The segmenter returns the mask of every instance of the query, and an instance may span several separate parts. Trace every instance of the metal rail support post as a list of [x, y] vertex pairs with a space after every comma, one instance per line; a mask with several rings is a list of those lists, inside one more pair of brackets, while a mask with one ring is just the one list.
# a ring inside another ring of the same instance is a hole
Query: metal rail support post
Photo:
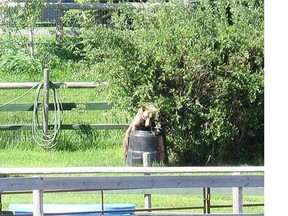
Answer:
[[[151, 198], [151, 194], [146, 194], [145, 192], [144, 197], [144, 203], [145, 209], [151, 209], [152, 205]], [[143, 155], [143, 167], [150, 167], [150, 153], [148, 152], [144, 152]], [[144, 175], [150, 175], [149, 173], [145, 173]]]
[[[238, 214], [243, 213], [243, 188], [241, 187], [233, 187], [232, 191], [233, 195], [233, 212], [234, 214]], [[234, 172], [233, 175], [240, 175], [240, 172]]]
[[33, 216], [42, 216], [44, 215], [43, 208], [43, 191], [41, 190], [33, 190]]

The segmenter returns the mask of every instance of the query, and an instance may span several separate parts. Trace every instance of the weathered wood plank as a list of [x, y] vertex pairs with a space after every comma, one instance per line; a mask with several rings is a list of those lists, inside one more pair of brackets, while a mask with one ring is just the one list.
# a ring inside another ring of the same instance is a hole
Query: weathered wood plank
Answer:
[[[55, 36], [57, 32], [56, 30], [52, 30], [40, 29], [35, 28], [33, 31], [33, 34], [36, 35], [48, 35]], [[29, 35], [29, 31], [24, 29], [13, 32], [10, 32], [11, 36], [16, 36], [18, 35], [27, 36]], [[78, 35], [82, 32], [80, 30], [76, 30], [66, 29], [64, 28], [62, 33], [64, 33], [68, 35]], [[5, 33], [3, 31], [3, 30], [0, 29], [0, 35]]]
[[6, 111], [10, 112], [21, 111], [33, 111], [34, 105], [35, 104], [29, 103], [20, 103], [18, 104], [5, 104], [7, 105], [0, 104], [0, 110], [1, 112]]
[[[83, 110], [111, 110], [113, 107], [113, 105], [108, 103], [109, 102], [102, 101], [104, 102], [86, 103], [62, 103], [63, 110], [67, 111], [70, 110], [75, 109], [78, 107], [83, 107]], [[4, 104], [0, 104], [0, 111], [7, 111], [11, 112], [18, 111], [33, 111], [34, 107], [34, 104], [32, 103], [21, 103], [17, 104], [8, 104], [4, 106], [2, 105]], [[49, 110], [53, 111], [54, 109], [54, 104], [50, 103], [49, 104]], [[40, 103], [37, 105], [41, 107], [43, 105]]]
[[101, 173], [155, 173], [214, 173], [219, 173], [246, 172], [264, 172], [264, 166], [252, 166], [220, 167], [216, 167], [211, 167], [52, 167], [30, 168], [0, 168], [0, 174], [14, 174], [18, 175], [25, 174], [68, 174]]
[[[54, 87], [57, 88], [63, 87], [70, 88], [95, 88], [101, 86], [107, 86], [110, 84], [107, 82], [98, 82], [100, 83], [92, 82], [52, 82]], [[38, 88], [36, 87], [40, 84], [36, 82], [0, 82], [0, 89], [25, 89]]]
[[205, 176], [128, 176], [106, 177], [43, 177], [21, 178], [0, 178], [0, 191], [9, 191], [32, 190], [62, 190], [68, 189], [99, 190], [112, 190], [135, 189], [158, 188], [188, 188], [211, 187], [259, 187], [264, 185], [264, 176], [256, 175], [227, 176], [211, 175]]
[[32, 125], [16, 124], [18, 125], [0, 125], [0, 131], [4, 131], [15, 130], [32, 130]]
[[[111, 110], [113, 107], [113, 105], [108, 103], [109, 102], [102, 101], [104, 102], [87, 103], [64, 103], [62, 104], [63, 108], [63, 110], [69, 110], [76, 109], [78, 107], [83, 107], [84, 110]], [[53, 108], [53, 104], [50, 104], [51, 108], [52, 110]]]
[[43, 84], [43, 103], [41, 109], [42, 107], [43, 113], [43, 121], [42, 126], [43, 128], [44, 140], [47, 138], [44, 138], [48, 135], [49, 125], [49, 71], [46, 67], [43, 72], [44, 79]]
[[85, 10], [111, 10], [119, 8], [120, 5], [124, 6], [124, 4], [120, 4], [114, 3], [115, 4], [107, 3], [87, 3], [83, 4], [67, 3], [58, 4], [52, 3], [47, 3], [46, 6], [48, 8], [58, 8], [68, 10], [72, 9]]
[[[118, 130], [125, 129], [129, 127], [129, 124], [65, 124], [61, 125], [61, 130], [80, 130], [84, 131], [91, 130]], [[19, 130], [32, 130], [32, 125], [24, 124], [18, 124], [16, 125], [0, 125], [0, 131]], [[49, 129], [53, 129], [54, 125], [49, 125], [48, 127]]]
[[40, 84], [39, 83], [35, 82], [23, 82], [19, 83], [13, 82], [0, 82], [0, 89], [25, 89], [38, 88], [36, 87]]
[[34, 189], [38, 190], [39, 188], [43, 188], [43, 181], [41, 181], [41, 178], [4, 178], [0, 178], [0, 192], [3, 191], [33, 191]]
[[[144, 3], [130, 2], [128, 3], [82, 3], [84, 4], [78, 3], [61, 3], [63, 4], [55, 3], [47, 3], [45, 4], [45, 8], [50, 8], [68, 10], [72, 9], [85, 10], [112, 10], [121, 7], [136, 8], [134, 9], [141, 8], [148, 8], [153, 7], [157, 5], [159, 5], [159, 3]], [[9, 7], [24, 7], [26, 3], [18, 3], [10, 2], [5, 4]], [[1, 2], [0, 5], [2, 5]]]
[[66, 130], [85, 130], [83, 131], [92, 130], [114, 130], [125, 129], [129, 127], [129, 124], [86, 124], [88, 125], [80, 124], [74, 124], [72, 125], [63, 125], [62, 124], [61, 129]]

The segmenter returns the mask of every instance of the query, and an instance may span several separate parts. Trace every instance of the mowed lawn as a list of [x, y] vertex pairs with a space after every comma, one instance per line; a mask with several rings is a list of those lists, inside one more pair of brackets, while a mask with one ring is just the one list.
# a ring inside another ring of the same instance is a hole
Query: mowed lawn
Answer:
[[60, 167], [99, 166], [122, 166], [124, 165], [122, 157], [122, 147], [114, 147], [116, 148], [100, 149], [96, 149], [84, 151], [59, 151], [39, 149], [37, 150], [21, 150], [17, 149], [1, 150], [0, 153], [0, 161], [1, 167]]
[[[0, 151], [0, 161], [1, 167], [57, 167], [102, 166], [123, 166], [122, 147], [116, 146], [118, 147], [85, 151], [76, 151], [72, 152], [37, 149], [31, 150], [20, 150], [14, 149]], [[163, 191], [158, 193], [152, 194], [152, 207], [156, 208], [187, 207], [201, 207], [203, 204], [202, 190], [200, 189], [190, 194], [189, 193], [181, 194], [177, 191], [173, 195], [173, 191], [168, 194], [164, 194]], [[100, 191], [92, 191], [94, 192], [78, 193], [44, 193], [44, 203], [62, 203], [91, 204], [93, 203], [100, 204], [102, 199]], [[144, 208], [144, 201], [143, 194], [140, 194], [134, 191], [122, 192], [117, 192], [104, 192], [104, 203], [124, 203], [135, 204], [137, 208]], [[3, 210], [8, 210], [9, 203], [32, 203], [32, 194], [6, 194], [2, 196]], [[232, 205], [232, 195], [228, 194], [221, 195], [217, 194], [212, 194], [211, 199], [211, 205]], [[260, 203], [264, 203], [264, 196], [252, 196], [244, 196], [244, 204]], [[263, 213], [265, 208], [261, 206], [259, 207], [244, 207], [244, 213]], [[212, 208], [210, 213], [232, 213], [232, 207], [227, 208]], [[185, 210], [193, 213], [202, 213], [203, 209], [194, 209], [192, 210]], [[112, 175], [114, 174], [89, 174], [89, 176], [95, 176]]]

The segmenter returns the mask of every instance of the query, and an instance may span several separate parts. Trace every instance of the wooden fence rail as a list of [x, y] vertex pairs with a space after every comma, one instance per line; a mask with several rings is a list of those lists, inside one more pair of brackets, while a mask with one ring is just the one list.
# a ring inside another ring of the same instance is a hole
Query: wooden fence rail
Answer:
[[236, 173], [251, 173], [259, 172], [263, 173], [265, 169], [261, 166], [249, 166], [247, 167], [52, 167], [30, 168], [0, 168], [0, 174], [15, 175], [36, 175], [59, 174], [87, 174], [110, 173], [117, 173], [123, 174], [127, 173], [140, 174], [145, 173], [156, 174], [160, 173], [162, 174], [180, 173], [184, 174], [185, 173], [189, 174], [196, 173], [229, 173], [227, 174]]
[[[96, 124], [62, 124], [61, 126], [61, 130], [112, 130], [125, 129], [130, 125], [126, 124], [110, 124], [106, 123], [104, 124], [98, 123]], [[113, 106], [107, 102], [99, 101], [101, 102], [88, 103], [82, 104], [84, 103], [62, 103], [62, 110], [65, 111], [71, 111], [81, 105], [84, 105], [86, 111], [87, 110], [93, 111], [100, 110], [110, 110], [114, 107]], [[31, 111], [31, 113], [34, 109], [34, 104], [32, 103], [20, 103], [18, 104], [8, 104], [4, 106], [3, 107], [1, 103], [0, 105], [0, 112], [16, 112]], [[32, 130], [33, 125], [29, 124], [12, 124], [14, 125], [8, 124], [10, 125], [1, 124], [0, 127], [0, 131], [17, 130]], [[50, 111], [54, 111], [54, 104], [50, 103], [49, 102], [49, 107], [48, 105]], [[53, 128], [53, 125], [48, 125], [48, 129]], [[42, 106], [39, 102], [38, 106]]]
[[[44, 6], [46, 8], [56, 9], [67, 10], [72, 10], [70, 9], [77, 10], [112, 10], [123, 7], [128, 8], [132, 8], [136, 9], [141, 8], [148, 8], [153, 7], [159, 5], [159, 3], [139, 2], [134, 2], [106, 3], [102, 2], [96, 3], [62, 3], [64, 2], [56, 3], [51, 2], [49, 3], [45, 3]], [[0, 1], [0, 6], [6, 6], [11, 8], [16, 7], [24, 7], [27, 3], [23, 2], [19, 2], [19, 3], [14, 2], [2, 3]], [[195, 2], [196, 1], [191, 1], [191, 3]]]
[[[130, 125], [128, 124], [112, 124], [106, 123], [104, 124], [98, 123], [96, 124], [62, 124], [61, 126], [61, 130], [112, 130], [125, 129]], [[113, 106], [107, 102], [99, 101], [101, 102], [88, 103], [82, 104], [84, 103], [62, 103], [63, 109], [61, 110], [66, 111], [71, 111], [76, 108], [80, 105], [84, 105], [84, 110], [96, 111], [97, 110], [111, 110]], [[1, 103], [0, 105], [0, 112], [8, 112], [33, 111], [34, 109], [34, 104], [30, 103], [21, 103], [19, 104], [8, 104], [4, 106], [3, 107]], [[0, 131], [15, 130], [32, 130], [32, 125], [30, 124], [15, 124], [11, 125], [11, 124], [6, 125], [1, 123], [0, 127]], [[54, 104], [50, 103], [49, 104], [48, 106], [50, 111], [54, 111]], [[54, 125], [48, 125], [48, 129], [53, 128]], [[42, 106], [41, 102], [40, 104], [39, 102], [38, 106]]]
[[[24, 192], [33, 192], [34, 216], [43, 215], [43, 192], [49, 192], [78, 191], [97, 191], [126, 190], [164, 188], [174, 188], [178, 189], [189, 188], [234, 188], [240, 190], [251, 187], [264, 187], [264, 180], [263, 167], [64, 167], [60, 168], [0, 168], [0, 173], [2, 176], [6, 175], [6, 178], [0, 178], [0, 194]], [[238, 192], [237, 197], [233, 192], [233, 214], [220, 214], [223, 215], [232, 215], [243, 216], [245, 215], [262, 216], [265, 214], [243, 214], [243, 194]], [[136, 215], [188, 215], [195, 216], [204, 214], [178, 213], [164, 213], [166, 214], [152, 212], [142, 213], [139, 211], [146, 211], [150, 209], [135, 209]], [[132, 176], [128, 175], [114, 176], [103, 176], [99, 177], [91, 176], [91, 173], [125, 173], [129, 174], [134, 173], [142, 174], [141, 176], [137, 175]], [[89, 176], [64, 176], [67, 174], [84, 174], [89, 172]], [[47, 176], [51, 174], [60, 174], [65, 175], [55, 177]], [[28, 175], [40, 174], [42, 176], [34, 177]], [[21, 177], [8, 177], [16, 174]], [[246, 174], [240, 175], [239, 171]], [[205, 174], [199, 176], [199, 172]], [[191, 173], [198, 173], [196, 176]], [[142, 175], [149, 173], [152, 175]], [[166, 210], [164, 208], [157, 210]], [[238, 175], [230, 175], [234, 173]], [[212, 216], [213, 214], [207, 214]]]
[[[56, 88], [64, 87], [69, 88], [94, 88], [102, 86], [107, 86], [110, 84], [107, 82], [98, 82], [100, 83], [92, 82], [54, 82], [52, 83], [55, 89]], [[0, 89], [28, 89], [35, 88], [37, 87], [39, 83], [35, 82], [1, 82], [0, 85]]]
[[[108, 110], [112, 109], [112, 105], [107, 102], [103, 101], [105, 102], [86, 103], [85, 104], [81, 103], [62, 103], [62, 110], [66, 110], [66, 111], [74, 109], [76, 109], [78, 106], [83, 105], [85, 106], [85, 110]], [[16, 104], [8, 104], [4, 106], [1, 107], [1, 103], [0, 106], [0, 111], [12, 112], [23, 111], [33, 111], [34, 107], [34, 103], [20, 103]], [[54, 110], [54, 105], [50, 103], [49, 106], [49, 110]], [[42, 103], [38, 103], [38, 106], [42, 105], [40, 104]]]
[[[33, 34], [37, 34], [38, 31], [40, 35], [41, 34], [51, 34], [51, 33], [56, 35], [56, 41], [60, 44], [60, 40], [64, 33], [69, 34], [77, 34], [80, 32], [75, 31], [67, 30], [69, 31], [64, 31], [63, 23], [62, 19], [64, 15], [64, 11], [73, 10], [87, 10], [104, 11], [108, 11], [115, 10], [119, 8], [142, 9], [152, 8], [161, 4], [165, 4], [168, 5], [173, 6], [173, 3], [169, 2], [156, 3], [142, 2], [119, 2], [109, 3], [105, 2], [93, 3], [64, 3], [60, 0], [57, 2], [52, 2], [48, 3], [48, 2], [43, 5], [43, 9], [51, 9], [55, 10], [55, 21], [56, 25], [54, 31], [48, 30], [27, 30], [29, 31], [22, 30], [20, 34]], [[11, 8], [18, 7], [23, 7], [28, 3], [22, 2], [18, 3], [14, 2], [8, 2], [2, 3], [0, 0], [0, 7], [3, 6]], [[198, 0], [183, 0], [186, 5], [191, 5], [195, 4]], [[1, 34], [1, 29], [0, 32]]]
[[215, 187], [263, 187], [264, 177], [260, 175], [244, 175], [236, 176], [226, 175], [222, 176], [218, 175], [200, 176], [187, 176], [179, 175], [177, 176], [127, 176], [105, 177], [33, 177], [5, 178], [0, 179], [0, 191], [19, 191], [23, 190], [27, 191], [40, 190], [67, 190], [71, 189], [86, 190], [114, 190], [135, 189], [158, 188], [192, 188]]

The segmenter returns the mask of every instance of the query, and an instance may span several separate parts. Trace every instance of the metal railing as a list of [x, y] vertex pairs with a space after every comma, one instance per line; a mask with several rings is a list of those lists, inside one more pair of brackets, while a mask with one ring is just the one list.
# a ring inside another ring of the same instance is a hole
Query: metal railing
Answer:
[[[174, 188], [178, 189], [183, 188], [202, 188], [207, 191], [203, 195], [203, 213], [211, 215], [210, 208], [218, 207], [209, 205], [210, 199], [209, 188], [233, 188], [233, 204], [233, 215], [264, 215], [262, 214], [243, 214], [243, 188], [264, 187], [264, 167], [60, 167], [58, 168], [0, 168], [0, 174], [6, 175], [6, 178], [0, 178], [0, 193], [17, 193], [22, 192], [29, 193], [33, 192], [34, 215], [43, 215], [43, 193], [47, 192], [51, 192], [55, 193], [73, 191], [102, 191], [100, 192], [115, 190], [120, 191], [140, 189], [150, 189], [161, 188], [163, 189]], [[148, 213], [140, 213], [146, 211], [152, 212], [159, 211], [167, 211], [188, 209], [196, 209], [194, 207], [153, 208], [151, 205], [150, 208], [136, 209], [135, 213], [141, 215], [148, 215]], [[93, 174], [106, 173], [122, 174], [121, 176], [95, 177], [90, 175]], [[48, 174], [62, 174], [63, 176], [52, 177], [46, 176]], [[7, 177], [16, 174], [23, 177]], [[174, 215], [187, 215], [187, 213], [178, 213]], [[105, 213], [105, 211], [96, 211], [93, 213]], [[28, 175], [37, 175], [40, 177], [31, 177]], [[71, 174], [78, 174], [74, 178]], [[188, 215], [202, 215], [200, 214], [190, 214]], [[230, 207], [225, 205], [219, 207]], [[84, 175], [89, 173], [89, 177]], [[232, 215], [230, 214], [220, 214], [223, 215]], [[122, 175], [125, 173], [130, 175]], [[64, 175], [70, 174], [68, 177]]]

